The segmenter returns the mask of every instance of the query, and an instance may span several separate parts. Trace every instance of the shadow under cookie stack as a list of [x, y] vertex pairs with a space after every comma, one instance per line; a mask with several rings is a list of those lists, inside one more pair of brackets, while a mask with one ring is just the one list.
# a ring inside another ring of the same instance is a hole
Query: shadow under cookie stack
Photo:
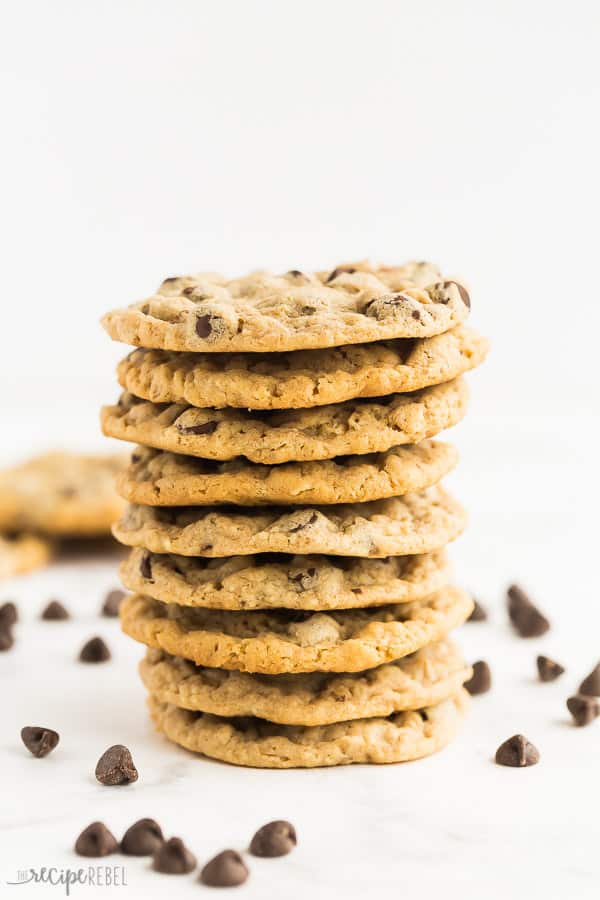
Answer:
[[240, 765], [275, 768], [399, 762], [428, 755], [451, 741], [467, 709], [464, 684], [472, 673], [447, 635], [469, 617], [473, 604], [465, 592], [451, 585], [445, 546], [463, 532], [465, 510], [439, 484], [458, 461], [455, 448], [432, 438], [461, 420], [468, 404], [463, 374], [484, 361], [488, 342], [465, 324], [471, 306], [466, 289], [425, 262], [382, 268], [359, 263], [309, 275], [295, 270], [278, 277], [261, 271], [233, 281], [211, 274], [167, 279], [153, 298], [107, 314], [102, 323], [112, 338], [138, 347], [118, 365], [121, 399], [101, 412], [104, 434], [139, 444], [117, 486], [129, 505], [113, 532], [131, 550], [120, 572], [132, 593], [120, 608], [123, 631], [149, 648], [140, 666], [155, 727], [173, 742], [204, 755]]

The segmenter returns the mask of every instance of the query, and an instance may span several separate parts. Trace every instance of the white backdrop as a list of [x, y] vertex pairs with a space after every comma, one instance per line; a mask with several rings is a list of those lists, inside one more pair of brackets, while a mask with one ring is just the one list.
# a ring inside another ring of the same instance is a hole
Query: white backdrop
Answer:
[[[486, 366], [472, 377], [473, 401], [469, 419], [455, 431], [463, 462], [452, 482], [472, 513], [471, 529], [454, 550], [460, 576], [492, 604], [499, 601], [505, 581], [517, 578], [530, 585], [558, 626], [543, 647], [568, 659], [572, 673], [585, 671], [600, 653], [597, 579], [598, 345], [600, 310], [598, 259], [600, 63], [598, 3], [507, 0], [501, 3], [385, 0], [305, 0], [301, 3], [183, 0], [21, 1], [4, 6], [0, 45], [4, 115], [0, 152], [2, 255], [2, 461], [57, 443], [88, 448], [98, 444], [97, 407], [117, 396], [114, 365], [127, 348], [112, 344], [97, 324], [102, 311], [146, 296], [166, 276], [197, 269], [219, 269], [233, 275], [252, 268], [319, 268], [362, 257], [388, 262], [428, 257], [469, 283], [473, 301], [472, 323], [491, 337], [494, 350]], [[512, 687], [508, 635], [489, 647], [509, 686], [503, 699], [492, 698], [478, 736], [484, 762], [508, 726], [523, 681], [520, 674]], [[591, 790], [595, 736], [576, 735], [590, 750], [574, 776], [566, 756], [558, 755], [553, 772], [563, 789], [576, 776], [581, 799]], [[541, 859], [564, 845], [563, 814], [584, 821], [588, 813], [563, 801], [542, 815], [550, 829], [538, 851]], [[488, 818], [510, 851], [511, 807], [498, 796]], [[539, 722], [542, 741], [552, 747], [551, 724]], [[523, 667], [536, 651], [519, 645]], [[499, 776], [482, 769], [482, 785]], [[518, 722], [526, 730], [531, 703]]]

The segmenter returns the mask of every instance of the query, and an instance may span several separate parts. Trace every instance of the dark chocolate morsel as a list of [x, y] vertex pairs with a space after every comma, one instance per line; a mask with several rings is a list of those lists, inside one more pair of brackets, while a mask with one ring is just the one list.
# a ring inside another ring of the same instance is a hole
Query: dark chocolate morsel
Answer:
[[249, 849], [252, 854], [259, 857], [276, 857], [288, 854], [297, 845], [297, 838], [294, 826], [284, 820], [278, 820], [269, 823], [260, 828], [253, 837]]
[[496, 751], [495, 760], [497, 764], [510, 767], [528, 767], [537, 764], [540, 758], [540, 755], [536, 747], [531, 743], [522, 734], [517, 734], [506, 740]]
[[196, 866], [196, 858], [186, 847], [180, 838], [173, 837], [156, 849], [153, 856], [153, 867], [155, 871], [167, 874], [186, 874], [194, 870]]
[[59, 744], [59, 735], [55, 730], [40, 726], [26, 726], [21, 729], [21, 738], [26, 748], [30, 751], [32, 755], [38, 758], [42, 758], [48, 755]]
[[78, 855], [86, 857], [103, 857], [118, 851], [118, 843], [113, 835], [102, 822], [94, 822], [81, 832], [75, 844], [75, 851]]
[[135, 782], [138, 778], [138, 773], [129, 750], [124, 745], [118, 744], [110, 747], [104, 752], [98, 761], [95, 771], [96, 778], [102, 785], [120, 785]]
[[200, 875], [200, 881], [208, 886], [223, 887], [236, 886], [245, 882], [250, 874], [240, 854], [232, 850], [225, 850], [217, 855], [204, 866]]

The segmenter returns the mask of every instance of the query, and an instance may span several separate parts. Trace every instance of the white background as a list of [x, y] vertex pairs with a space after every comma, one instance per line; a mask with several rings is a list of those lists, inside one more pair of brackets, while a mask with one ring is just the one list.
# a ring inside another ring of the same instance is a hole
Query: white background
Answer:
[[[459, 577], [496, 609], [490, 626], [469, 626], [463, 638], [471, 658], [488, 657], [497, 676], [494, 693], [479, 700], [466, 734], [441, 757], [410, 767], [289, 774], [247, 772], [190, 760], [152, 736], [132, 664], [140, 651], [104, 623], [117, 657], [101, 675], [74, 668], [71, 651], [98, 626], [93, 616], [105, 587], [115, 583], [114, 567], [61, 568], [17, 582], [12, 590], [25, 613], [18, 648], [0, 660], [0, 677], [13, 702], [0, 740], [14, 795], [2, 810], [2, 884], [18, 865], [74, 865], [68, 846], [86, 821], [102, 817], [118, 831], [143, 814], [163, 819], [166, 830], [183, 835], [202, 859], [229, 843], [240, 847], [256, 825], [275, 815], [297, 820], [304, 838], [294, 858], [258, 867], [247, 897], [359, 897], [367, 887], [428, 897], [534, 896], [597, 897], [599, 726], [575, 732], [565, 724], [564, 699], [600, 655], [597, 570], [599, 265], [598, 258], [600, 65], [598, 4], [580, 2], [259, 2], [22, 0], [4, 5], [0, 42], [3, 117], [0, 150], [2, 461], [49, 446], [100, 447], [97, 408], [117, 396], [113, 366], [127, 348], [112, 345], [97, 323], [102, 311], [146, 296], [166, 276], [202, 268], [238, 274], [252, 268], [320, 268], [363, 257], [388, 262], [427, 257], [468, 281], [473, 299], [472, 322], [493, 339], [493, 355], [474, 377], [470, 419], [454, 431], [463, 462], [451, 482], [472, 511], [471, 529], [454, 551]], [[519, 642], [506, 630], [501, 603], [505, 583], [521, 579], [553, 618], [554, 630], [543, 641]], [[116, 795], [81, 777], [82, 758], [89, 772], [103, 746], [118, 739], [132, 745], [145, 766], [138, 786]], [[57, 755], [41, 763], [24, 759], [15, 736], [25, 719], [45, 716], [71, 734]], [[500, 739], [523, 730], [541, 747], [542, 764], [524, 772], [496, 769], [489, 760]], [[32, 619], [51, 592], [62, 596], [84, 618], [65, 626], [69, 647]], [[536, 652], [555, 653], [570, 669], [563, 682], [543, 687], [532, 681]], [[144, 873], [142, 866], [130, 866], [131, 893], [170, 890], [173, 881]], [[173, 879], [183, 896], [189, 883]]]

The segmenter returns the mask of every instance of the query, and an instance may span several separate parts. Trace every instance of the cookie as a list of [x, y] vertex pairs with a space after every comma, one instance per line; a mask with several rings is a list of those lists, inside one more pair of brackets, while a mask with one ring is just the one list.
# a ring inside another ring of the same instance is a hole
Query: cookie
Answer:
[[386, 718], [367, 718], [321, 726], [295, 726], [276, 724], [257, 718], [224, 718], [177, 708], [149, 697], [150, 713], [158, 730], [170, 740], [189, 750], [229, 763], [260, 768], [287, 768], [344, 765], [355, 763], [398, 763], [424, 757], [441, 749], [453, 739], [468, 709], [469, 697], [461, 688], [453, 697], [421, 710], [400, 712]]
[[455, 466], [459, 455], [453, 446], [444, 443], [426, 440], [418, 444], [392, 448], [384, 453], [344, 457], [329, 460], [268, 466], [249, 462], [243, 458], [225, 463], [178, 455], [150, 448], [138, 447], [132, 456], [129, 468], [118, 477], [117, 488], [122, 497], [134, 503], [161, 506], [228, 504], [251, 506], [270, 504], [329, 504], [361, 502], [391, 497], [421, 490], [434, 485]]
[[293, 508], [279, 507], [154, 507], [129, 505], [123, 516], [113, 527], [113, 535], [126, 546], [140, 546], [156, 553], [174, 553], [186, 556], [219, 557], [260, 553], [322, 554], [373, 557], [397, 556], [428, 552], [441, 548], [461, 534], [466, 524], [466, 513], [463, 507], [442, 488], [438, 486], [423, 491], [389, 499], [356, 504]]
[[96, 536], [110, 533], [110, 525], [123, 511], [123, 502], [116, 493], [115, 476], [126, 465], [126, 457], [85, 455], [63, 452], [52, 452], [32, 459], [25, 463], [0, 472], [0, 530], [37, 531], [52, 535], [71, 536]]
[[265, 674], [313, 672], [357, 672], [401, 658], [441, 638], [466, 620], [473, 607], [471, 598], [457, 587], [446, 587], [425, 601], [367, 609], [331, 610], [326, 613], [279, 610], [236, 612], [185, 607], [163, 603], [141, 595], [132, 595], [123, 602], [120, 612], [122, 628], [129, 636], [146, 645], [192, 661], [198, 665]]
[[134, 592], [144, 594], [167, 603], [174, 602], [181, 605], [233, 610], [272, 609], [280, 608], [322, 610], [367, 607], [420, 600], [444, 587], [450, 580], [450, 569], [447, 557], [443, 550], [428, 554], [373, 559], [318, 556], [290, 556], [282, 554], [251, 556], [236, 556], [224, 559], [210, 559], [151, 553], [143, 548], [134, 548], [121, 565], [120, 573], [125, 586]]
[[158, 701], [186, 709], [222, 716], [254, 716], [281, 724], [312, 726], [324, 725], [346, 720], [388, 716], [397, 712], [433, 705], [455, 694], [472, 673], [453, 642], [446, 640], [428, 646], [402, 659], [361, 673], [341, 674], [314, 673], [294, 675], [260, 675], [196, 666], [189, 661], [150, 649], [140, 664], [140, 674], [147, 689]]
[[298, 351], [294, 353], [224, 354], [175, 353], [166, 351], [138, 349], [129, 354], [118, 366], [118, 379], [123, 388], [138, 397], [157, 403], [188, 404], [195, 407], [236, 407], [258, 410], [305, 408], [340, 402], [360, 397], [376, 397], [398, 392], [408, 392], [451, 380], [481, 364], [490, 348], [487, 340], [465, 325], [432, 338], [418, 339], [401, 339], [393, 342], [352, 345], [324, 350]]
[[396, 338], [428, 337], [448, 331], [466, 319], [470, 309], [469, 294], [460, 283], [444, 279], [437, 268], [428, 263], [410, 263], [397, 267], [372, 266], [367, 263], [339, 266], [329, 272], [307, 274], [294, 270], [280, 276], [265, 272], [255, 272], [245, 277], [231, 280], [209, 273], [166, 279], [154, 296], [125, 308], [109, 312], [102, 320], [103, 326], [113, 339], [141, 347], [181, 351], [269, 352], [328, 347]]
[[175, 404], [159, 405], [124, 394], [117, 405], [104, 407], [102, 411], [102, 425], [105, 435], [173, 452], [226, 462], [242, 455], [253, 462], [271, 465], [294, 461], [312, 461], [330, 459], [338, 456], [384, 452], [395, 446], [420, 442], [459, 422], [467, 411], [467, 388], [463, 379], [456, 380], [413, 393], [395, 394], [376, 400], [358, 400], [310, 409], [255, 413], [238, 409], [210, 410]]
[[7, 535], [9, 534], [0, 535], [0, 578], [6, 578], [31, 571], [47, 564], [53, 555], [53, 546], [52, 542], [42, 537], [25, 534]]

